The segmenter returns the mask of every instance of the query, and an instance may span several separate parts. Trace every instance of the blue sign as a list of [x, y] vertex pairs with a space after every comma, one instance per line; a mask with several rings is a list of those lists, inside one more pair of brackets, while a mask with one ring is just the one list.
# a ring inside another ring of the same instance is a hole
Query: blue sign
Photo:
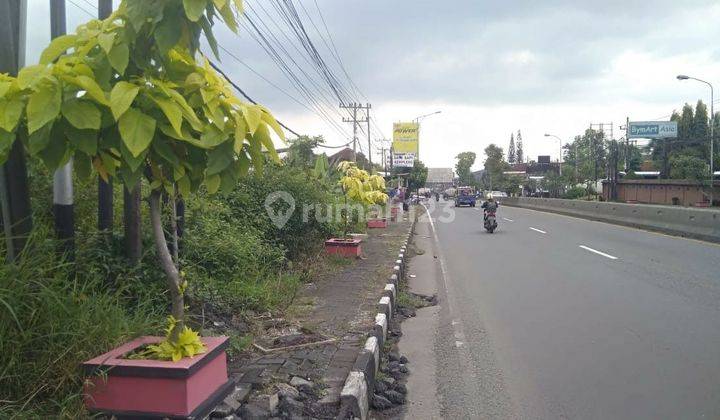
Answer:
[[651, 121], [649, 122], [629, 122], [629, 138], [649, 138], [653, 139], [660, 138], [677, 138], [677, 121]]

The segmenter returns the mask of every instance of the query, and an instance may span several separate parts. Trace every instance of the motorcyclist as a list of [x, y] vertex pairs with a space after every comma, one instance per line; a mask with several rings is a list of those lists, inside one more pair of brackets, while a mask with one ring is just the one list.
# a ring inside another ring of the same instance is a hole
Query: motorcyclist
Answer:
[[496, 211], [499, 206], [499, 205], [490, 194], [488, 194], [487, 199], [481, 206], [484, 210], [484, 220], [487, 219], [487, 214], [496, 212]]
[[439, 193], [437, 192], [435, 192], [435, 201], [439, 201]]

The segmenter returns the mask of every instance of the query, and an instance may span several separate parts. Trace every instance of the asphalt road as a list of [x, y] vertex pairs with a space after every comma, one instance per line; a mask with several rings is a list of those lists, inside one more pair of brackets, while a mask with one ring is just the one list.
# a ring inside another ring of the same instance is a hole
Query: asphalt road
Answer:
[[720, 247], [716, 245], [526, 209], [502, 207], [498, 212], [499, 230], [490, 236], [482, 229], [482, 212], [476, 208], [456, 208], [454, 221], [446, 222], [450, 204], [444, 203], [432, 211], [432, 225], [424, 226], [438, 260], [438, 286], [441, 302], [432, 354], [441, 416], [445, 418], [612, 419], [720, 419]]

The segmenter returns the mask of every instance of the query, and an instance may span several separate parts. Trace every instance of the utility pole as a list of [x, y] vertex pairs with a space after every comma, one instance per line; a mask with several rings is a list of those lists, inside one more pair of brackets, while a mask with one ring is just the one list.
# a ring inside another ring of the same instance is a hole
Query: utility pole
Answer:
[[[32, 215], [30, 203], [26, 164], [23, 145], [21, 141], [12, 138], [13, 144], [9, 152], [6, 163], [0, 167], [0, 197], [2, 201], [2, 221], [7, 249], [7, 257], [8, 261], [14, 261], [23, 248], [32, 229]], [[27, 5], [26, 0], [0, 0], [0, 73], [7, 73], [12, 76], [16, 76], [20, 68], [24, 67], [25, 61], [26, 25], [26, 16]]]
[[373, 170], [372, 157], [371, 135], [370, 124], [370, 110], [371, 106], [370, 104], [366, 104], [366, 112], [367, 132], [368, 150], [369, 170], [371, 174]]
[[625, 130], [626, 131], [625, 138], [625, 144], [624, 165], [624, 169], [626, 173], [626, 175], [629, 169], [629, 162], [628, 157], [630, 152], [629, 133], [629, 117], [626, 117], [626, 121]]
[[[63, 166], [55, 171], [53, 175], [53, 209], [56, 233], [58, 238], [61, 242], [61, 250], [68, 255], [69, 258], [73, 258], [74, 246], [74, 212], [73, 195], [72, 170], [73, 166], [72, 159]], [[51, 40], [66, 34], [66, 19], [65, 0], [50, 0]], [[53, 139], [50, 141], [62, 141], [62, 139]]]
[[[113, 224], [113, 182], [112, 178], [108, 178], [107, 182], [98, 175], [98, 230], [102, 232], [105, 231], [109, 238], [112, 234]], [[112, 12], [112, 0], [98, 0], [98, 17], [102, 20], [108, 17]]]
[[[371, 106], [370, 104], [363, 105], [356, 103], [351, 103], [346, 105], [341, 103], [339, 106], [342, 109], [346, 109], [351, 110], [351, 114], [352, 118], [343, 118], [343, 122], [349, 123], [353, 123], [353, 160], [357, 163], [357, 149], [358, 135], [357, 137], [358, 124], [361, 123], [369, 122], [369, 110]], [[358, 116], [357, 114], [359, 109], [363, 109], [367, 110], [367, 114], [365, 119], [358, 120]], [[369, 136], [369, 128], [368, 130], [368, 138]]]

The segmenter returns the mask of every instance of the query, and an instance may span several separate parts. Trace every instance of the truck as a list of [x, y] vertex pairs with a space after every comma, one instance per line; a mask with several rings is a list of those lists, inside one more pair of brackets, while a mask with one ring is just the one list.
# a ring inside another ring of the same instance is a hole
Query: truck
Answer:
[[458, 187], [455, 199], [455, 207], [459, 207], [465, 205], [472, 207], [476, 207], [476, 193], [474, 188], [469, 186], [463, 187]]

